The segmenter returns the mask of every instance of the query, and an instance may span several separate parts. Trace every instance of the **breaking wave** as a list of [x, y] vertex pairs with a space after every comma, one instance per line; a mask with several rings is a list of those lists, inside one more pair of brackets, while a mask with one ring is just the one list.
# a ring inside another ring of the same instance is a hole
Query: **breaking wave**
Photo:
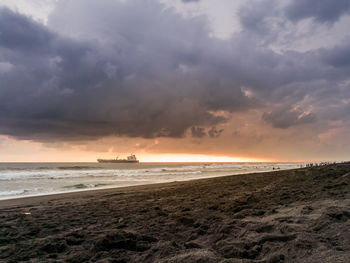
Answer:
[[182, 163], [172, 164], [150, 164], [144, 163], [136, 164], [122, 164], [122, 165], [89, 163], [85, 164], [77, 163], [69, 163], [65, 164], [53, 163], [20, 163], [16, 164], [6, 163], [0, 163], [0, 198], [8, 198], [40, 194], [47, 194], [61, 192], [69, 192], [90, 189], [98, 189], [106, 187], [116, 187], [155, 183], [187, 180], [245, 173], [271, 171], [274, 169], [290, 169], [300, 167], [300, 163], [212, 163], [188, 164]]

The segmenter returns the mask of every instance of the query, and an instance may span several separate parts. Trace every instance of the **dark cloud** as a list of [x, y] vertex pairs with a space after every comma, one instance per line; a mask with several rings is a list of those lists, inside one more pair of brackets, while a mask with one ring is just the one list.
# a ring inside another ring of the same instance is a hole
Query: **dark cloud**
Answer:
[[338, 1], [330, 0], [292, 0], [288, 5], [285, 10], [286, 16], [290, 19], [294, 21], [298, 21], [302, 19], [308, 18], [312, 18], [319, 22], [330, 22], [332, 23], [336, 21], [343, 15], [350, 12], [350, 0], [336, 0]]
[[202, 137], [206, 136], [205, 128], [201, 127], [192, 127], [191, 129], [192, 137], [198, 138], [202, 138]]
[[[0, 38], [1, 60], [14, 66], [11, 71], [1, 75], [0, 112], [1, 123], [0, 132], [22, 138], [30, 138], [47, 140], [51, 138], [77, 139], [96, 138], [107, 135], [117, 135], [148, 138], [157, 137], [181, 137], [193, 125], [211, 126], [226, 122], [225, 118], [212, 114], [218, 110], [234, 111], [246, 108], [249, 101], [237, 86], [227, 84], [215, 75], [215, 65], [209, 64], [208, 58], [202, 57], [199, 53], [204, 52], [211, 57], [218, 42], [211, 40], [205, 22], [196, 19], [185, 20], [171, 11], [163, 11], [161, 5], [151, 1], [143, 5], [149, 10], [138, 6], [141, 2], [122, 3], [111, 1], [104, 1], [105, 13], [100, 16], [114, 20], [105, 25], [106, 32], [92, 32], [85, 20], [76, 21], [75, 26], [81, 24], [81, 37], [65, 36], [39, 24], [22, 15], [3, 8], [1, 10]], [[52, 19], [56, 25], [76, 18], [73, 12], [71, 17], [62, 18], [56, 13]], [[91, 7], [86, 10], [83, 18], [90, 17], [88, 12], [94, 13], [94, 2], [83, 2]], [[120, 11], [119, 15], [108, 16], [108, 8]], [[93, 35], [96, 39], [86, 39], [84, 34]], [[130, 17], [130, 12], [141, 14]], [[210, 72], [206, 78], [204, 72]], [[103, 24], [105, 19], [100, 20]]]
[[253, 1], [251, 0], [244, 3], [241, 7], [239, 11], [239, 18], [240, 22], [244, 29], [252, 31], [259, 34], [266, 34], [271, 33], [272, 28], [270, 27], [270, 23], [269, 19], [272, 17], [277, 16], [279, 12], [278, 3], [274, 0]]
[[182, 0], [182, 2], [187, 3], [195, 2], [199, 2], [201, 0]]
[[42, 25], [31, 20], [26, 17], [14, 13], [8, 9], [2, 8], [0, 12], [1, 35], [0, 36], [0, 46], [3, 48], [8, 48], [14, 51], [41, 52], [47, 51], [47, 45], [51, 45], [50, 44], [53, 38], [53, 34], [47, 31]]
[[[303, 52], [290, 51], [277, 53], [267, 45], [261, 45], [262, 35], [255, 32], [265, 32], [269, 38], [271, 25], [266, 19], [273, 7], [255, 6], [242, 12], [241, 20], [247, 28], [256, 29], [237, 33], [227, 40], [212, 38], [208, 22], [204, 17], [186, 18], [155, 1], [76, 0], [72, 1], [60, 1], [48, 21], [48, 26], [42, 25], [27, 17], [4, 8], [0, 8], [0, 133], [14, 136], [18, 138], [51, 141], [58, 138], [66, 140], [95, 139], [109, 135], [150, 138], [157, 137], [183, 137], [188, 130], [195, 137], [201, 137], [205, 133], [211, 137], [217, 137], [224, 131], [218, 127], [228, 121], [230, 113], [248, 112], [253, 109], [268, 108], [263, 116], [265, 121], [275, 127], [282, 128], [316, 122], [331, 98], [336, 99], [334, 94], [343, 88], [342, 83], [349, 78], [346, 43], [333, 48]], [[306, 98], [311, 98], [316, 112], [306, 115], [308, 105], [299, 104]], [[280, 104], [287, 105], [283, 110], [273, 110]], [[331, 84], [321, 88], [316, 85], [320, 82]], [[263, 28], [259, 28], [259, 20], [264, 22]], [[280, 14], [274, 11], [273, 16]]]
[[263, 119], [274, 127], [284, 129], [288, 128], [292, 126], [304, 124], [313, 123], [316, 119], [314, 114], [312, 113], [305, 113], [299, 110], [294, 109], [290, 109], [286, 107], [281, 107], [269, 112], [267, 112], [262, 115]]
[[335, 67], [340, 68], [345, 68], [345, 69], [350, 67], [350, 41], [347, 41], [347, 42], [327, 50], [322, 50], [322, 55], [325, 62]]
[[212, 127], [207, 129], [203, 127], [192, 127], [191, 130], [192, 137], [198, 138], [202, 138], [206, 136], [208, 136], [211, 138], [218, 138], [224, 130], [225, 129], [216, 129], [218, 128], [214, 126]]
[[224, 130], [225, 129], [219, 129], [219, 130], [215, 127], [211, 127], [209, 131], [208, 132], [209, 137], [214, 138], [215, 138], [219, 137]]

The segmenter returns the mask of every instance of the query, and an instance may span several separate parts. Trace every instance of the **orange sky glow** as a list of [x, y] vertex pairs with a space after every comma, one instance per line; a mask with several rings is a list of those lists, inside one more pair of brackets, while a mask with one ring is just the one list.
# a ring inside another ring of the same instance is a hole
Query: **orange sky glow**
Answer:
[[140, 160], [146, 162], [262, 162], [273, 161], [259, 158], [237, 157], [225, 156], [206, 155], [200, 154], [146, 154], [144, 155], [140, 155]]
[[[320, 161], [318, 160], [277, 158], [270, 156], [247, 154], [241, 154], [237, 151], [228, 152], [220, 154], [205, 152], [201, 153], [192, 151], [186, 148], [186, 144], [182, 144], [182, 148], [171, 144], [168, 148], [155, 150], [151, 147], [161, 145], [162, 143], [157, 140], [148, 148], [138, 149], [138, 147], [130, 147], [130, 143], [128, 138], [124, 147], [120, 141], [115, 142], [111, 141], [100, 141], [100, 146], [93, 143], [91, 147], [85, 144], [72, 145], [63, 143], [59, 143], [51, 145], [25, 140], [18, 140], [5, 136], [0, 136], [0, 162], [96, 162], [97, 158], [102, 158], [109, 159], [118, 157], [124, 158], [131, 153], [135, 154], [141, 162], [274, 162], [293, 161], [297, 162], [312, 161]], [[177, 151], [175, 152], [167, 151], [169, 148]], [[169, 139], [164, 141], [169, 143]], [[185, 151], [181, 153], [181, 148]]]

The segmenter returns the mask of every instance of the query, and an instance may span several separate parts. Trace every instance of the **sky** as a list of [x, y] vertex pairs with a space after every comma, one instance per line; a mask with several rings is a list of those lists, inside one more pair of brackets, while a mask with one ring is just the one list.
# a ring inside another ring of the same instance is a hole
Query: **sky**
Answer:
[[0, 0], [0, 161], [89, 161], [134, 153], [143, 161], [338, 161], [350, 159], [350, 8], [350, 0], [220, 0], [99, 0]]

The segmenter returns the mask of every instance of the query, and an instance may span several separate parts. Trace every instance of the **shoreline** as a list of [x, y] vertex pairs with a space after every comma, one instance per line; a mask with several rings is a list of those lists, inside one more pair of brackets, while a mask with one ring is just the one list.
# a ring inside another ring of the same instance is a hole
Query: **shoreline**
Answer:
[[23, 198], [0, 201], [0, 218], [2, 222], [0, 229], [0, 261], [59, 262], [194, 262], [246, 263], [291, 262], [346, 262], [350, 255], [350, 164], [334, 164], [325, 166], [217, 177], [206, 179], [116, 188]]
[[134, 184], [133, 185], [117, 186], [118, 185], [100, 187], [96, 188], [78, 189], [68, 191], [64, 191], [48, 193], [42, 193], [30, 195], [15, 196], [3, 197], [0, 198], [0, 205], [1, 207], [1, 202], [4, 201], [25, 198], [39, 197], [43, 196], [42, 197], [53, 195], [60, 195], [74, 193], [90, 191], [95, 191], [112, 189], [116, 189], [130, 187], [144, 186], [158, 184], [163, 184], [179, 182], [184, 182], [196, 180], [203, 180], [213, 178], [231, 176], [250, 174], [259, 173], [265, 173], [276, 172], [282, 170], [284, 171], [289, 170], [302, 169], [303, 167], [299, 168], [283, 169], [274, 169], [263, 171], [255, 171], [241, 172], [236, 174], [218, 175], [205, 176], [201, 177], [180, 180], [170, 181], [146, 183]]
[[[206, 177], [177, 181], [164, 182], [144, 184], [125, 186], [113, 186], [105, 188], [87, 189], [77, 189], [76, 191], [62, 192], [43, 194], [24, 196], [18, 196], [6, 199], [0, 199], [0, 207], [10, 206], [14, 205], [18, 205], [22, 203], [28, 203], [31, 201], [41, 201], [40, 199], [46, 200], [49, 199], [56, 199], [65, 198], [65, 196], [69, 197], [80, 196], [85, 194], [89, 195], [93, 195], [94, 193], [99, 194], [100, 191], [105, 192], [118, 190], [123, 191], [133, 190], [137, 191], [137, 188], [144, 189], [149, 187], [154, 188], [161, 187], [162, 185], [167, 186], [170, 184], [174, 184], [186, 182], [199, 181], [209, 179], [225, 177], [237, 176], [254, 174], [271, 173], [280, 171], [282, 170], [270, 170], [272, 171], [256, 172], [250, 172], [237, 174], [223, 175], [218, 176]], [[293, 169], [286, 169], [281, 171], [289, 171], [296, 170], [304, 168], [295, 168]]]
[[[38, 195], [28, 196], [23, 196], [7, 199], [0, 199], [0, 207], [11, 206], [16, 206], [25, 203], [29, 203], [32, 201], [45, 201], [49, 199], [55, 200], [56, 199], [63, 199], [70, 198], [79, 197], [87, 195], [89, 196], [97, 194], [102, 194], [110, 192], [116, 192], [133, 191], [141, 190], [146, 190], [143, 188], [155, 188], [160, 187], [163, 185], [167, 186], [169, 184], [173, 184], [192, 181], [209, 179], [212, 178], [218, 178], [216, 177], [211, 177], [209, 178], [192, 179], [185, 181], [180, 181], [166, 182], [145, 184], [126, 186], [117, 187], [105, 188], [78, 190], [70, 192], [55, 193]], [[226, 175], [229, 176], [236, 176], [234, 175]], [[225, 177], [224, 175], [219, 177]]]

